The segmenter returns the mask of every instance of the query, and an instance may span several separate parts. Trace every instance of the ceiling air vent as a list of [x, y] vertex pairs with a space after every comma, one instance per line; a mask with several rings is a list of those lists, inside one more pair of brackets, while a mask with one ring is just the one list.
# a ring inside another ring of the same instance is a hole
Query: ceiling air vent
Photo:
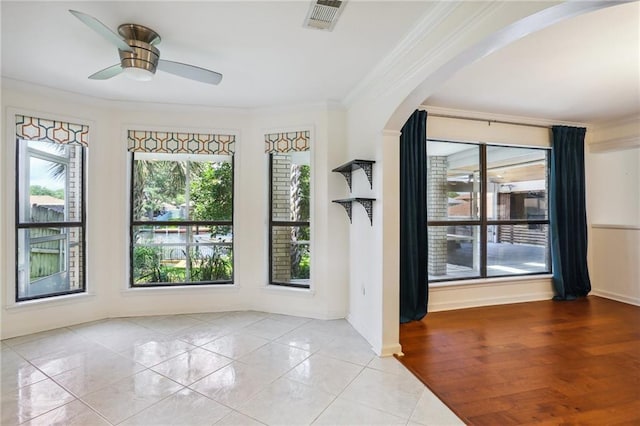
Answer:
[[333, 0], [316, 0], [311, 5], [303, 26], [309, 28], [331, 31], [334, 27], [340, 14], [344, 8], [345, 1]]

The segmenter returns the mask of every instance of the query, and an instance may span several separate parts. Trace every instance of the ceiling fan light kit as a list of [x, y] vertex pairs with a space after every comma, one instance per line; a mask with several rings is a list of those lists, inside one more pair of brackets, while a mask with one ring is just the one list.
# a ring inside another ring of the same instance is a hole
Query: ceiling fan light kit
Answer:
[[213, 85], [219, 84], [222, 78], [222, 74], [203, 68], [178, 62], [161, 60], [159, 50], [154, 46], [160, 43], [161, 38], [153, 29], [137, 24], [123, 24], [118, 27], [118, 35], [94, 17], [74, 10], [69, 10], [75, 17], [112, 43], [118, 48], [120, 63], [104, 69], [93, 74], [89, 78], [95, 80], [102, 80], [109, 79], [121, 73], [130, 78], [137, 81], [151, 81], [157, 69], [185, 78]]
[[154, 74], [152, 71], [142, 68], [131, 66], [129, 67], [122, 67], [122, 74], [128, 78], [135, 81], [152, 81]]
[[127, 76], [138, 76], [146, 78], [132, 78], [143, 81], [151, 80], [151, 78], [156, 71], [159, 58], [159, 50], [154, 46], [146, 42], [133, 39], [126, 39], [126, 41], [133, 50], [133, 52], [118, 50], [122, 68]]

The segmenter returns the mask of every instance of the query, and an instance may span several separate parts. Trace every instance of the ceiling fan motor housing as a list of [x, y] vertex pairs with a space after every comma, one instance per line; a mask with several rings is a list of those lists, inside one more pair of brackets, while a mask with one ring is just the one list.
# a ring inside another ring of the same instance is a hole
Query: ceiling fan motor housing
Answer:
[[125, 41], [130, 45], [134, 52], [128, 52], [119, 50], [119, 53], [122, 69], [130, 68], [137, 68], [144, 69], [152, 73], [155, 73], [157, 67], [159, 56], [159, 50], [150, 44], [134, 40], [129, 39]]
[[160, 36], [154, 31], [146, 27], [135, 24], [123, 24], [118, 27], [118, 32], [125, 40], [128, 45], [132, 48], [133, 52], [119, 50], [119, 54], [121, 62], [122, 69], [133, 68], [144, 69], [154, 74], [157, 67], [159, 56], [159, 51], [154, 45], [160, 42]]

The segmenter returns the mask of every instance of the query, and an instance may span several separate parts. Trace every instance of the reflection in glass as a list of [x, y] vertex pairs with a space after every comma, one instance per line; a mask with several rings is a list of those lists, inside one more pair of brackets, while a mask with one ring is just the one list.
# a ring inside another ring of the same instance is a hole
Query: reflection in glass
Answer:
[[531, 225], [495, 225], [488, 228], [487, 276], [493, 276], [512, 275], [550, 272], [548, 241], [548, 225], [529, 224]]
[[19, 140], [18, 146], [21, 159], [18, 189], [20, 197], [19, 219], [21, 223], [70, 222], [81, 222], [82, 182], [82, 146], [70, 146], [39, 141], [27, 141]]
[[272, 228], [271, 260], [272, 270], [272, 282], [285, 283], [295, 285], [308, 286], [310, 275], [310, 262], [311, 258], [310, 247], [310, 226], [280, 226], [274, 225]]
[[428, 161], [427, 166], [427, 192], [428, 220], [470, 220], [479, 218], [480, 200], [480, 149], [478, 145], [460, 143], [433, 141], [428, 141], [427, 148]]
[[68, 158], [70, 154], [70, 151], [76, 149], [78, 145], [71, 145], [54, 143], [45, 141], [35, 140], [30, 140], [25, 142], [29, 148], [37, 150], [46, 153], [52, 154], [61, 157]]
[[83, 270], [81, 251], [82, 231], [80, 227], [57, 228], [43, 227], [44, 228], [18, 229], [19, 248], [18, 253], [18, 295], [20, 299], [49, 294], [55, 294], [81, 289]]

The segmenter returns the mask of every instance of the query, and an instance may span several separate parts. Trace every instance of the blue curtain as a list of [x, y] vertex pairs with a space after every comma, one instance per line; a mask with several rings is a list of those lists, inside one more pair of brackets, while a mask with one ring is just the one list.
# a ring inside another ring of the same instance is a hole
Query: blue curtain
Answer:
[[553, 144], [551, 155], [550, 186], [549, 190], [550, 214], [551, 248], [555, 296], [553, 300], [571, 300], [587, 295], [591, 289], [587, 263], [587, 229], [585, 193], [584, 144], [586, 129], [566, 126], [552, 126]]
[[426, 126], [427, 112], [416, 110], [402, 128], [400, 139], [400, 323], [421, 319], [426, 315], [428, 298], [427, 251], [428, 247], [427, 234], [427, 166], [426, 143]]

